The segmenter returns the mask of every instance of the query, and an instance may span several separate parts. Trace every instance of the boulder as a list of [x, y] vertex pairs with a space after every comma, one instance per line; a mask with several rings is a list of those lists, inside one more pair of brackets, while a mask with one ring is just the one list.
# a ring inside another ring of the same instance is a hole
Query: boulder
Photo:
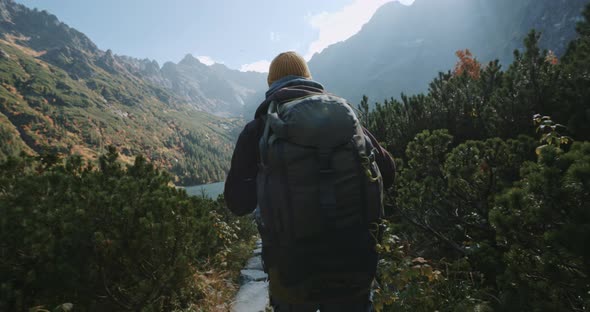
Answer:
[[258, 270], [256, 270], [244, 269], [240, 271], [240, 284], [243, 285], [253, 281], [265, 281], [268, 277], [266, 273], [262, 271]]
[[260, 256], [256, 256], [249, 259], [245, 267], [246, 269], [259, 270], [263, 271], [262, 259]]

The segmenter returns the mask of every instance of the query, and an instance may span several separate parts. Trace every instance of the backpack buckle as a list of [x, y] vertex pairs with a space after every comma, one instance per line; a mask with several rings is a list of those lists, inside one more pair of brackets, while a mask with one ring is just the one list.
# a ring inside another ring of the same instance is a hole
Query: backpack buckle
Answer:
[[372, 169], [373, 163], [375, 162], [376, 156], [375, 157], [376, 150], [374, 147], [369, 154], [370, 155], [361, 157], [361, 161], [362, 165], [365, 170], [366, 175], [370, 182], [377, 182], [379, 178], [379, 176], [375, 171], [375, 175]]

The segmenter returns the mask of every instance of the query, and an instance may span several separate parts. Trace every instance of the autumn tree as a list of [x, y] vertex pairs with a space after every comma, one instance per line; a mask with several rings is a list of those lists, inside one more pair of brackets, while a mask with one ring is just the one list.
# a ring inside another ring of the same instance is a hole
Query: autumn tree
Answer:
[[453, 73], [458, 76], [463, 75], [467, 75], [472, 78], [476, 80], [480, 78], [480, 74], [482, 67], [478, 60], [474, 57], [469, 49], [459, 50], [455, 53], [459, 59], [454, 69]]

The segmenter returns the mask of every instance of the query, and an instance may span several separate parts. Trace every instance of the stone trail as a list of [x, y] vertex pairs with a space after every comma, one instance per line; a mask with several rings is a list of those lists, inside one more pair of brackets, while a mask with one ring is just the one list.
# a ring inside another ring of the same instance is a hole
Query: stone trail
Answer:
[[232, 306], [231, 312], [264, 312], [268, 305], [269, 300], [268, 295], [268, 287], [267, 274], [263, 271], [261, 255], [261, 241], [259, 240], [256, 244], [256, 248], [253, 252], [253, 257], [249, 259], [243, 270], [241, 270], [240, 279], [240, 288]]

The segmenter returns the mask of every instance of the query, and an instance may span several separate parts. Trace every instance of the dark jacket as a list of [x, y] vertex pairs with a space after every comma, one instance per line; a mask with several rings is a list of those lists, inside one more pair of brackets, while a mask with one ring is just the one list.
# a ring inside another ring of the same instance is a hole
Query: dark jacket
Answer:
[[[271, 85], [266, 94], [266, 100], [261, 103], [256, 111], [254, 120], [248, 123], [240, 134], [233, 154], [230, 170], [225, 183], [224, 195], [228, 208], [237, 215], [245, 215], [254, 211], [257, 205], [256, 179], [259, 161], [259, 143], [264, 127], [264, 121], [261, 117], [266, 114], [270, 102], [275, 101], [279, 103], [309, 95], [326, 93], [322, 85], [311, 80], [293, 76], [288, 76]], [[395, 173], [395, 164], [390, 154], [378, 144], [378, 142], [368, 130], [363, 129], [377, 150], [376, 161], [383, 177], [384, 189], [388, 188], [393, 184]]]

